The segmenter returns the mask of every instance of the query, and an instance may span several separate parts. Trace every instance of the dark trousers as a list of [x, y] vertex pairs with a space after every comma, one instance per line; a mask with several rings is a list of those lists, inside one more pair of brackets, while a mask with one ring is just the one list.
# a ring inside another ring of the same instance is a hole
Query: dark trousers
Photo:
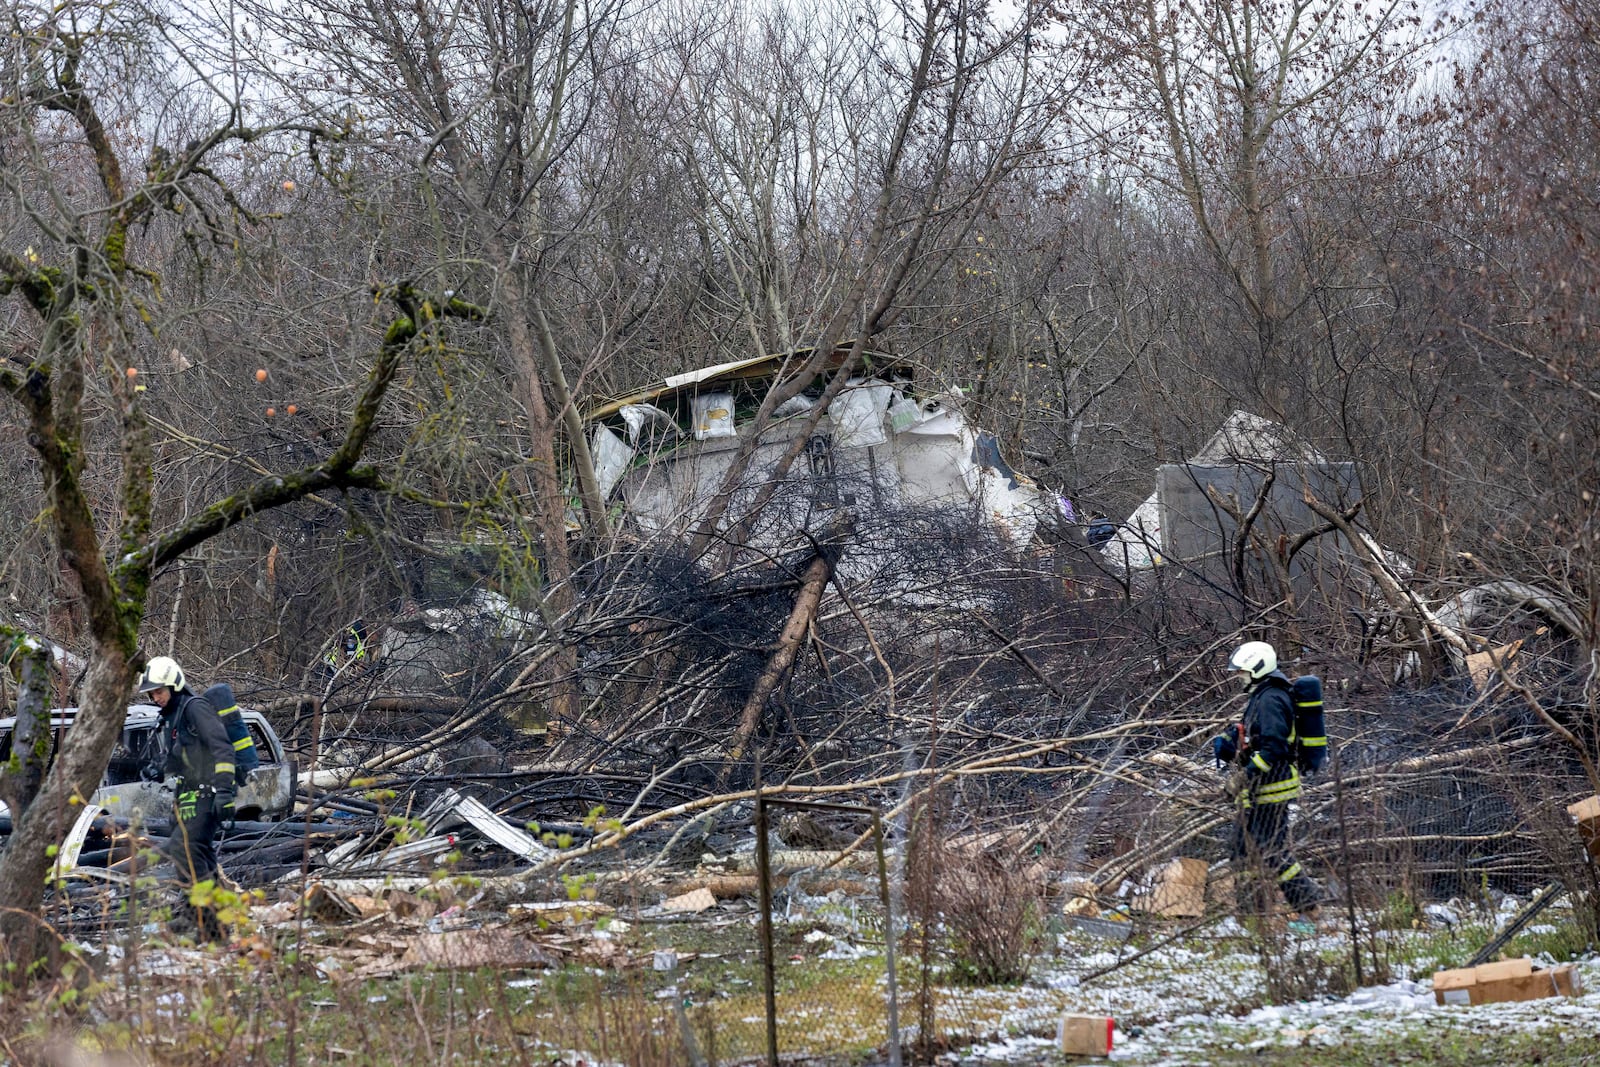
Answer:
[[216, 838], [222, 826], [222, 819], [211, 796], [201, 797], [196, 790], [180, 790], [175, 802], [173, 832], [161, 850], [176, 866], [179, 881], [187, 885], [214, 878], [218, 867]]
[[1304, 871], [1291, 853], [1288, 803], [1256, 804], [1237, 812], [1232, 854], [1241, 903], [1247, 910], [1264, 911], [1268, 902], [1263, 883], [1275, 883], [1292, 909], [1301, 911], [1319, 902], [1322, 890]]

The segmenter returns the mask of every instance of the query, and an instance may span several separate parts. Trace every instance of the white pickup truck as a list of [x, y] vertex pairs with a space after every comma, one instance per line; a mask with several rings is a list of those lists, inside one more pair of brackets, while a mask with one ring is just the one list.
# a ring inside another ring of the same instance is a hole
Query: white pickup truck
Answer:
[[[123, 730], [113, 751], [103, 782], [90, 801], [105, 808], [108, 814], [148, 825], [170, 822], [174, 789], [172, 783], [142, 781], [140, 769], [155, 757], [159, 708], [148, 703], [129, 706]], [[254, 741], [260, 763], [240, 790], [234, 807], [240, 820], [278, 819], [292, 811], [296, 783], [295, 764], [286, 759], [282, 742], [264, 715], [256, 711], [242, 710], [242, 715]], [[56, 731], [56, 746], [79, 712], [75, 707], [51, 710], [52, 729]], [[15, 718], [0, 719], [0, 762], [9, 759]], [[9, 812], [0, 803], [0, 815], [6, 816], [3, 825], [9, 830]]]

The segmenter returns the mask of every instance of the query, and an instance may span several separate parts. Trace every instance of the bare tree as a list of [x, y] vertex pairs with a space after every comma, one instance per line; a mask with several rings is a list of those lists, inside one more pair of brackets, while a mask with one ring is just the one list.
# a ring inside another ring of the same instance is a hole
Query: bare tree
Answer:
[[1039, 117], [1040, 96], [1031, 59], [1032, 6], [1009, 24], [997, 24], [980, 5], [933, 0], [920, 4], [898, 4], [874, 17], [830, 7], [814, 16], [838, 21], [838, 31], [820, 34], [782, 11], [729, 20], [709, 48], [689, 50], [670, 74], [681, 109], [674, 127], [704, 210], [699, 226], [702, 243], [715, 255], [726, 298], [752, 351], [780, 351], [790, 358], [741, 437], [737, 455], [694, 534], [697, 550], [724, 536], [739, 541], [728, 520], [729, 508], [777, 408], [810, 387], [842, 346], [845, 358], [751, 503], [758, 513], [768, 502], [829, 405], [860, 366], [870, 344], [902, 321], [961, 246], [995, 185], [1036, 147], [1028, 122]]
[[[152, 339], [143, 327], [162, 300], [161, 278], [138, 260], [138, 235], [159, 215], [192, 211], [214, 224], [213, 236], [224, 237], [230, 211], [249, 222], [259, 221], [214, 168], [228, 149], [273, 140], [291, 130], [248, 125], [239, 99], [176, 84], [146, 83], [173, 104], [195, 103], [210, 120], [200, 134], [177, 146], [155, 133], [138, 177], [129, 176], [126, 146], [118, 144], [98, 105], [116, 79], [129, 73], [118, 61], [149, 62], [162, 46], [162, 21], [149, 10], [125, 8], [109, 21], [99, 8], [70, 5], [50, 9], [18, 8], [13, 14], [4, 89], [7, 215], [34, 238], [19, 250], [12, 235], [0, 253], [0, 290], [31, 312], [28, 353], [13, 352], [0, 384], [24, 414], [38, 462], [52, 539], [81, 590], [89, 656], [77, 718], [31, 803], [25, 790], [0, 789], [23, 803], [0, 863], [0, 880], [9, 906], [0, 917], [0, 932], [10, 959], [29, 964], [37, 958], [38, 912], [53, 845], [98, 785], [124, 720], [126, 700], [142, 660], [141, 633], [150, 587], [162, 570], [192, 549], [255, 514], [327, 489], [384, 487], [384, 478], [362, 459], [390, 385], [412, 340], [448, 316], [476, 316], [477, 310], [457, 300], [428, 297], [404, 283], [377, 294], [400, 307], [376, 345], [368, 376], [336, 445], [317, 462], [261, 480], [195, 509], [161, 530], [152, 495], [152, 446], [140, 368], [149, 365]], [[100, 435], [111, 442], [110, 459], [98, 463], [88, 447]], [[116, 486], [114, 500], [95, 491], [97, 483]], [[73, 182], [88, 168], [93, 185]]]
[[1110, 9], [1083, 24], [1119, 59], [1114, 70], [1120, 84], [1103, 127], [1117, 157], [1131, 163], [1149, 187], [1171, 193], [1187, 209], [1196, 239], [1209, 256], [1225, 289], [1220, 304], [1236, 304], [1249, 332], [1247, 353], [1228, 387], [1259, 401], [1279, 420], [1286, 416], [1297, 350], [1286, 330], [1325, 276], [1287, 254], [1304, 201], [1329, 194], [1342, 177], [1341, 145], [1353, 145], [1379, 130], [1368, 119], [1410, 93], [1420, 66], [1420, 52], [1429, 41], [1410, 5], [1394, 0], [1365, 8], [1318, 0], [1267, 3], [1209, 0], [1196, 4], [1142, 0]]

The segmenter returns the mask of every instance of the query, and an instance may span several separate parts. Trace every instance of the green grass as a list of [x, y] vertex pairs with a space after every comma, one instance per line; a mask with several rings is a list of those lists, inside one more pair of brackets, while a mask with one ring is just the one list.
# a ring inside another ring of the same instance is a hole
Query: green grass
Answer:
[[[10, 1013], [0, 1024], [0, 1037], [19, 1050], [37, 1050], [66, 1033], [95, 1050], [139, 1050], [152, 1064], [284, 1063], [292, 1040], [302, 1064], [371, 1065], [459, 1060], [477, 1065], [550, 1064], [566, 1050], [581, 1050], [584, 1059], [640, 1067], [674, 1067], [688, 1062], [682, 1034], [685, 1021], [703, 1050], [722, 1063], [759, 1057], [765, 1046], [762, 974], [756, 927], [742, 916], [733, 923], [636, 924], [623, 938], [630, 956], [644, 964], [598, 971], [577, 963], [552, 970], [417, 973], [370, 981], [324, 981], [284, 955], [258, 962], [220, 953], [213, 973], [167, 978], [127, 976], [114, 965], [93, 985], [40, 990], [33, 1010]], [[823, 961], [828, 942], [805, 942], [816, 922], [802, 922], [776, 929], [780, 1050], [834, 1065], [870, 1060], [884, 1040], [883, 957]], [[1208, 1049], [1168, 1063], [1345, 1065], [1412, 1064], [1433, 1067], [1486, 1063], [1600, 1067], [1590, 1025], [1583, 1042], [1563, 1040], [1558, 1027], [1532, 1033], [1469, 1029], [1468, 1022], [1422, 1014], [1384, 1043], [1231, 1050], [1239, 1031], [1223, 1026]], [[1138, 961], [1111, 981], [1151, 994], [1141, 1006], [1116, 1011], [1120, 1025], [1130, 1026], [1196, 1010], [1235, 1017], [1260, 1002], [1249, 939], [1196, 937], [1181, 945], [1192, 955]], [[1086, 1010], [1086, 992], [1032, 987], [937, 990], [936, 1026], [952, 1044], [1009, 1032], [1045, 1033], [1061, 1010]], [[1416, 978], [1464, 962], [1489, 933], [1478, 929], [1396, 931], [1382, 951]], [[1565, 957], [1583, 950], [1582, 937], [1558, 916], [1552, 930], [1520, 936], [1507, 953]], [[1069, 932], [1050, 967], [1073, 971], [1073, 959], [1108, 950], [1109, 943]], [[901, 1019], [906, 1033], [915, 1022], [916, 958], [901, 956]], [[656, 972], [647, 961], [663, 947], [686, 957], [675, 974]], [[1191, 1033], [1188, 1040], [1211, 1044], [1211, 1036]], [[1196, 996], [1195, 975], [1211, 979]], [[676, 998], [659, 996], [676, 982]]]

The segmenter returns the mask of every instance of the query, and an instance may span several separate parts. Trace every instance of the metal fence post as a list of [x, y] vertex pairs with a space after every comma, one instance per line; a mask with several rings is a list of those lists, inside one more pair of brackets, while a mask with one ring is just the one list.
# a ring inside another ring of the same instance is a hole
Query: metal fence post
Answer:
[[888, 1067], [901, 1067], [902, 1059], [898, 1017], [898, 1004], [894, 914], [887, 870], [886, 849], [881, 814], [874, 808], [872, 818], [876, 847], [877, 865], [885, 917], [885, 949], [887, 988]]
[[756, 851], [765, 1006], [766, 1040], [766, 1060], [769, 1067], [778, 1067], [774, 948], [773, 943], [771, 875], [768, 839], [768, 811], [766, 799], [758, 783], [755, 798]]

